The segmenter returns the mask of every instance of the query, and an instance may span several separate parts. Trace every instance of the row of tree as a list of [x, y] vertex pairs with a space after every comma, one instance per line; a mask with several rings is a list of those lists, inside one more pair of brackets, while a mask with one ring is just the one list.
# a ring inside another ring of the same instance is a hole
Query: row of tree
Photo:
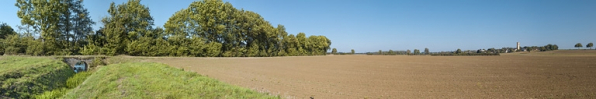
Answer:
[[[593, 43], [591, 42], [587, 44], [586, 47], [591, 49], [593, 47]], [[578, 48], [578, 49], [582, 47], [583, 47], [581, 43], [577, 43], [574, 47]]]
[[427, 55], [431, 54], [428, 48], [425, 48], [424, 52], [422, 52], [418, 49], [414, 49], [413, 52], [410, 50], [409, 49], [405, 51], [395, 51], [391, 50], [387, 51], [380, 50], [377, 52], [369, 52], [365, 54], [370, 55]]
[[[331, 42], [326, 36], [308, 36], [304, 33], [288, 34], [283, 25], [273, 26], [257, 13], [234, 8], [230, 3], [219, 0], [202, 0], [191, 3], [189, 7], [176, 12], [165, 24], [163, 28], [153, 27], [154, 22], [147, 6], [141, 4], [139, 0], [130, 0], [125, 3], [116, 5], [113, 1], [108, 10], [109, 16], [102, 18], [103, 27], [96, 31], [92, 31], [91, 25], [96, 24], [89, 18], [89, 14], [82, 4], [82, 0], [55, 0], [45, 1], [17, 0], [16, 6], [19, 7], [18, 15], [22, 20], [24, 33], [2, 32], [2, 42], [0, 42], [0, 49], [5, 50], [6, 54], [15, 54], [22, 53], [30, 55], [74, 55], [78, 54], [89, 55], [117, 55], [122, 54], [140, 56], [187, 56], [210, 57], [256, 57], [279, 56], [318, 55], [325, 55], [330, 48]], [[35, 38], [36, 33], [40, 36]]]
[[337, 55], [351, 55], [356, 54], [354, 49], [351, 49], [351, 52], [347, 53], [348, 52], [338, 52], [336, 48], [333, 48], [330, 54]]

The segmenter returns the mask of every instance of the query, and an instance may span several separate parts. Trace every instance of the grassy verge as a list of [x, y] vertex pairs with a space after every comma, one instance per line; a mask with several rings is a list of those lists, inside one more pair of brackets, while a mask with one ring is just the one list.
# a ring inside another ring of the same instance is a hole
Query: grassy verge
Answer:
[[32, 98], [36, 94], [40, 94], [46, 91], [49, 91], [55, 89], [62, 88], [66, 86], [66, 80], [74, 74], [74, 70], [73, 72], [68, 65], [60, 61], [48, 58], [40, 57], [3, 57], [0, 60], [0, 98]]
[[108, 65], [99, 69], [85, 80], [82, 84], [68, 92], [66, 94], [63, 98], [81, 98], [85, 99], [92, 98], [105, 98], [109, 99], [132, 98], [144, 99], [147, 98], [166, 98], [170, 99], [189, 98], [205, 98], [209, 99], [218, 98], [247, 98], [251, 99], [258, 98], [280, 98], [278, 97], [256, 92], [252, 90], [231, 85], [194, 73], [171, 67], [164, 64], [157, 63], [135, 62], [128, 62], [126, 63]]
[[84, 81], [85, 81], [87, 77], [91, 75], [94, 72], [90, 71], [88, 72], [81, 72], [77, 73], [73, 76], [69, 78], [68, 79], [66, 82], [66, 86], [65, 88], [55, 89], [51, 91], [47, 91], [41, 94], [35, 96], [36, 99], [56, 99], [61, 97], [72, 89], [75, 88]]

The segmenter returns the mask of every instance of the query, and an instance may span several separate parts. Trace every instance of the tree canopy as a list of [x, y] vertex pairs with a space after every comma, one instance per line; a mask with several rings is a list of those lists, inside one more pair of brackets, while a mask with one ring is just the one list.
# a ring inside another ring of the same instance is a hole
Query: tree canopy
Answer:
[[578, 48], [578, 49], [582, 47], [583, 47], [581, 43], [577, 43], [574, 47]]
[[[31, 55], [73, 55], [77, 54], [90, 55], [118, 55], [123, 54], [137, 56], [185, 56], [208, 57], [258, 57], [312, 55], [325, 55], [330, 48], [331, 42], [327, 37], [320, 35], [314, 35], [308, 36], [304, 33], [290, 34], [285, 31], [286, 27], [280, 24], [274, 27], [260, 15], [255, 12], [234, 8], [230, 3], [219, 0], [201, 0], [193, 2], [185, 9], [178, 11], [170, 17], [163, 27], [154, 27], [154, 21], [148, 6], [141, 4], [141, 0], [130, 0], [121, 4], [116, 4], [112, 2], [107, 10], [109, 16], [105, 17], [100, 21], [103, 25], [95, 32], [90, 26], [96, 23], [89, 18], [89, 12], [82, 4], [83, 0], [44, 0], [40, 1], [32, 0], [17, 0], [15, 6], [19, 8], [17, 15], [21, 20], [23, 27], [27, 32], [15, 36], [11, 27], [5, 24], [0, 27], [0, 39], [4, 39], [0, 43], [0, 51], [12, 54], [23, 53]], [[39, 33], [39, 37], [33, 37]]]

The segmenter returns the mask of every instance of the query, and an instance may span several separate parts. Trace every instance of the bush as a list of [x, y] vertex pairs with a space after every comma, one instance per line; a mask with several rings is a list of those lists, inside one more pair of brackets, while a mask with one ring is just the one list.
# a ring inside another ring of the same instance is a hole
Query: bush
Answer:
[[76, 87], [80, 84], [86, 80], [86, 78], [92, 74], [92, 72], [87, 72], [83, 71], [85, 72], [80, 72], [69, 78], [66, 82], [66, 84], [67, 88], [71, 89]]
[[35, 95], [35, 99], [56, 99], [62, 97], [66, 92], [67, 94], [68, 90], [69, 89], [63, 88], [54, 90], [50, 91], [47, 91], [41, 94], [37, 95]]
[[91, 64], [90, 65], [91, 68], [94, 68], [101, 65], [106, 65], [104, 62], [102, 57], [95, 57]]

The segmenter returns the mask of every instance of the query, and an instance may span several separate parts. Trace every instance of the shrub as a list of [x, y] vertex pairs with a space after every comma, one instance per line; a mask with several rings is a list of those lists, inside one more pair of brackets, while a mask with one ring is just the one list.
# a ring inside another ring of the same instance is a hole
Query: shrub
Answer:
[[80, 72], [69, 78], [66, 82], [66, 84], [67, 88], [71, 89], [76, 87], [80, 84], [86, 80], [86, 78], [92, 74], [92, 72], [87, 72], [83, 71], [85, 72]]
[[47, 91], [41, 94], [37, 95], [35, 95], [35, 99], [56, 99], [61, 97], [67, 92], [69, 91], [65, 88], [60, 88], [62, 89], [51, 90], [53, 91]]
[[106, 65], [104, 62], [102, 57], [95, 57], [90, 65], [91, 68], [94, 68], [101, 65]]

